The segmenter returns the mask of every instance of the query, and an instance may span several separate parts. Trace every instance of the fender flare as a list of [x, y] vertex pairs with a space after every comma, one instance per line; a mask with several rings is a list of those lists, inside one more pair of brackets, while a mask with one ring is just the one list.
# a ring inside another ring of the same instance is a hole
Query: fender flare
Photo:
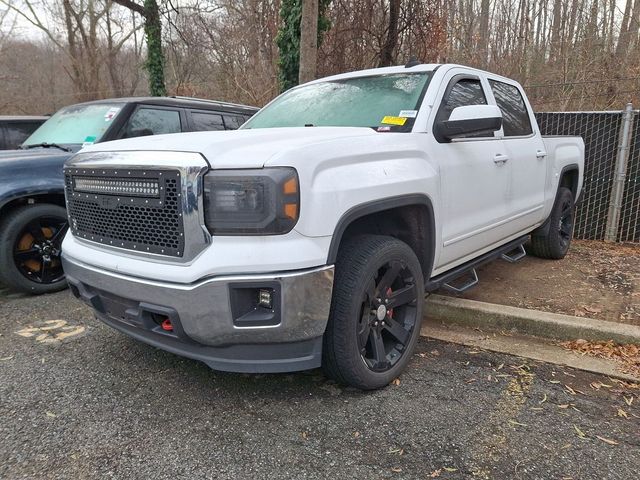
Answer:
[[[559, 176], [559, 180], [556, 189], [556, 194], [554, 198], [554, 207], [557, 199], [558, 193], [560, 187], [560, 183], [565, 173], [570, 172], [575, 170], [579, 172], [579, 165], [575, 163], [564, 166], [561, 171]], [[550, 214], [549, 216], [542, 225], [534, 230], [531, 234], [533, 236], [545, 236], [548, 234], [550, 225]], [[576, 198], [574, 204], [576, 207], [582, 198], [583, 191], [581, 191]], [[573, 186], [577, 191], [577, 184]], [[578, 181], [579, 184], [579, 178]], [[553, 206], [552, 209], [553, 212]]]
[[353, 207], [346, 211], [339, 219], [331, 239], [327, 262], [330, 265], [335, 263], [337, 258], [338, 252], [344, 233], [351, 224], [357, 220], [365, 216], [399, 207], [405, 207], [417, 205], [426, 207], [428, 213], [426, 220], [427, 229], [430, 233], [429, 237], [428, 245], [426, 245], [424, 258], [419, 259], [425, 270], [423, 273], [426, 279], [430, 278], [433, 267], [435, 255], [435, 220], [433, 204], [430, 198], [424, 194], [408, 194], [399, 196], [385, 198], [364, 203]]

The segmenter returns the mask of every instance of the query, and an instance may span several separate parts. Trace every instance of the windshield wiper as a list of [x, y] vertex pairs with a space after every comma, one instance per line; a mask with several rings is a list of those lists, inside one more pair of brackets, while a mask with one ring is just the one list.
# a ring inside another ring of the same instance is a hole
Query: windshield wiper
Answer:
[[43, 142], [44, 143], [25, 145], [23, 145], [22, 149], [28, 149], [41, 147], [44, 148], [57, 148], [66, 152], [70, 152], [72, 151], [69, 147], [64, 147], [55, 143], [51, 143]]

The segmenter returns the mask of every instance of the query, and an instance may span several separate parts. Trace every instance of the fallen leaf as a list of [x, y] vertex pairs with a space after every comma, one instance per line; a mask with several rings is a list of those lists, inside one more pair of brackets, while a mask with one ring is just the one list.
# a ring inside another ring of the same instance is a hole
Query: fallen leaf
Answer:
[[566, 385], [564, 385], [566, 389], [570, 394], [575, 395], [576, 395], [576, 391], [572, 388], [569, 386], [565, 384]]
[[596, 439], [597, 438], [606, 443], [612, 445], [618, 445], [619, 443], [611, 439], [609, 439], [596, 435]]
[[13, 355], [11, 356], [0, 358], [0, 361], [6, 361], [10, 360], [14, 358]]
[[438, 469], [434, 471], [429, 475], [431, 477], [429, 478], [434, 478], [439, 477], [442, 471], [442, 469]]
[[396, 386], [400, 385], [401, 382], [399, 378], [395, 378], [397, 379], [394, 379], [391, 383]]
[[629, 397], [624, 396], [625, 403], [629, 406], [631, 406], [633, 402], [634, 398], [633, 396]]
[[357, 438], [360, 436], [360, 432], [356, 431], [356, 433], [355, 431], [353, 435], [356, 439]]
[[528, 425], [526, 424], [520, 423], [514, 420], [509, 420], [509, 423], [519, 426], [528, 427]]
[[444, 470], [448, 472], [455, 472], [459, 469], [448, 467], [443, 467]]
[[625, 418], [628, 418], [628, 416], [627, 412], [622, 409], [623, 408], [618, 408], [617, 412], [617, 416]]
[[578, 435], [581, 439], [586, 439], [586, 435], [574, 424], [574, 428]]
[[402, 469], [399, 467], [392, 467], [391, 470], [393, 472], [398, 473], [402, 472]]
[[546, 402], [547, 400], [547, 396], [545, 393], [543, 399], [538, 403], [541, 404], [542, 404]]
[[306, 440], [308, 437], [308, 436], [307, 432], [302, 432], [301, 434], [302, 438]]
[[47, 417], [53, 418], [57, 417], [57, 415], [51, 412], [47, 411], [46, 414]]
[[569, 408], [569, 404], [561, 404], [557, 406], [559, 407], [557, 408], [565, 409]]

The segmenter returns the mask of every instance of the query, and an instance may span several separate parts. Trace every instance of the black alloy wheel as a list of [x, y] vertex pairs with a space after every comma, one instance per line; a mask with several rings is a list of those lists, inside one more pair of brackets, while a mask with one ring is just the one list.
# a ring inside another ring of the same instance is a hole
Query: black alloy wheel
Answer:
[[358, 346], [362, 360], [369, 369], [376, 372], [385, 372], [394, 366], [406, 351], [417, 321], [416, 316], [417, 312], [416, 305], [418, 294], [414, 278], [411, 272], [403, 262], [395, 260], [386, 263], [381, 267], [375, 278], [371, 278], [364, 295], [362, 304], [360, 321], [357, 326]]
[[43, 204], [23, 205], [11, 211], [0, 221], [0, 282], [15, 290], [35, 294], [54, 292], [67, 287], [61, 259], [62, 241], [68, 229], [66, 210], [61, 205]]
[[393, 237], [377, 235], [360, 235], [347, 240], [340, 248], [336, 264], [331, 309], [323, 344], [323, 367], [327, 375], [341, 383], [367, 390], [384, 387], [397, 377], [404, 369], [410, 360], [419, 336], [423, 309], [424, 281], [421, 265], [414, 251], [405, 243]]

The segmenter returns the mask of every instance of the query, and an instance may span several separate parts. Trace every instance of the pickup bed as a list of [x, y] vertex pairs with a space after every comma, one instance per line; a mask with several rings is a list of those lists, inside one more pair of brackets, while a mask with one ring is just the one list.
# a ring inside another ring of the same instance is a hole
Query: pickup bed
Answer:
[[87, 147], [65, 166], [66, 197], [71, 229], [63, 244], [63, 262], [73, 294], [92, 306], [98, 318], [126, 334], [163, 349], [205, 362], [214, 369], [243, 372], [280, 372], [322, 367], [335, 380], [364, 389], [383, 387], [405, 368], [419, 335], [425, 293], [441, 287], [463, 290], [477, 282], [474, 266], [500, 256], [513, 262], [524, 255], [523, 243], [531, 237], [531, 252], [553, 260], [565, 256], [572, 237], [574, 206], [582, 190], [584, 143], [577, 137], [542, 138], [524, 91], [516, 81], [464, 66], [428, 64], [367, 70], [324, 78], [292, 89], [273, 100], [238, 131], [173, 135], [120, 141]]

